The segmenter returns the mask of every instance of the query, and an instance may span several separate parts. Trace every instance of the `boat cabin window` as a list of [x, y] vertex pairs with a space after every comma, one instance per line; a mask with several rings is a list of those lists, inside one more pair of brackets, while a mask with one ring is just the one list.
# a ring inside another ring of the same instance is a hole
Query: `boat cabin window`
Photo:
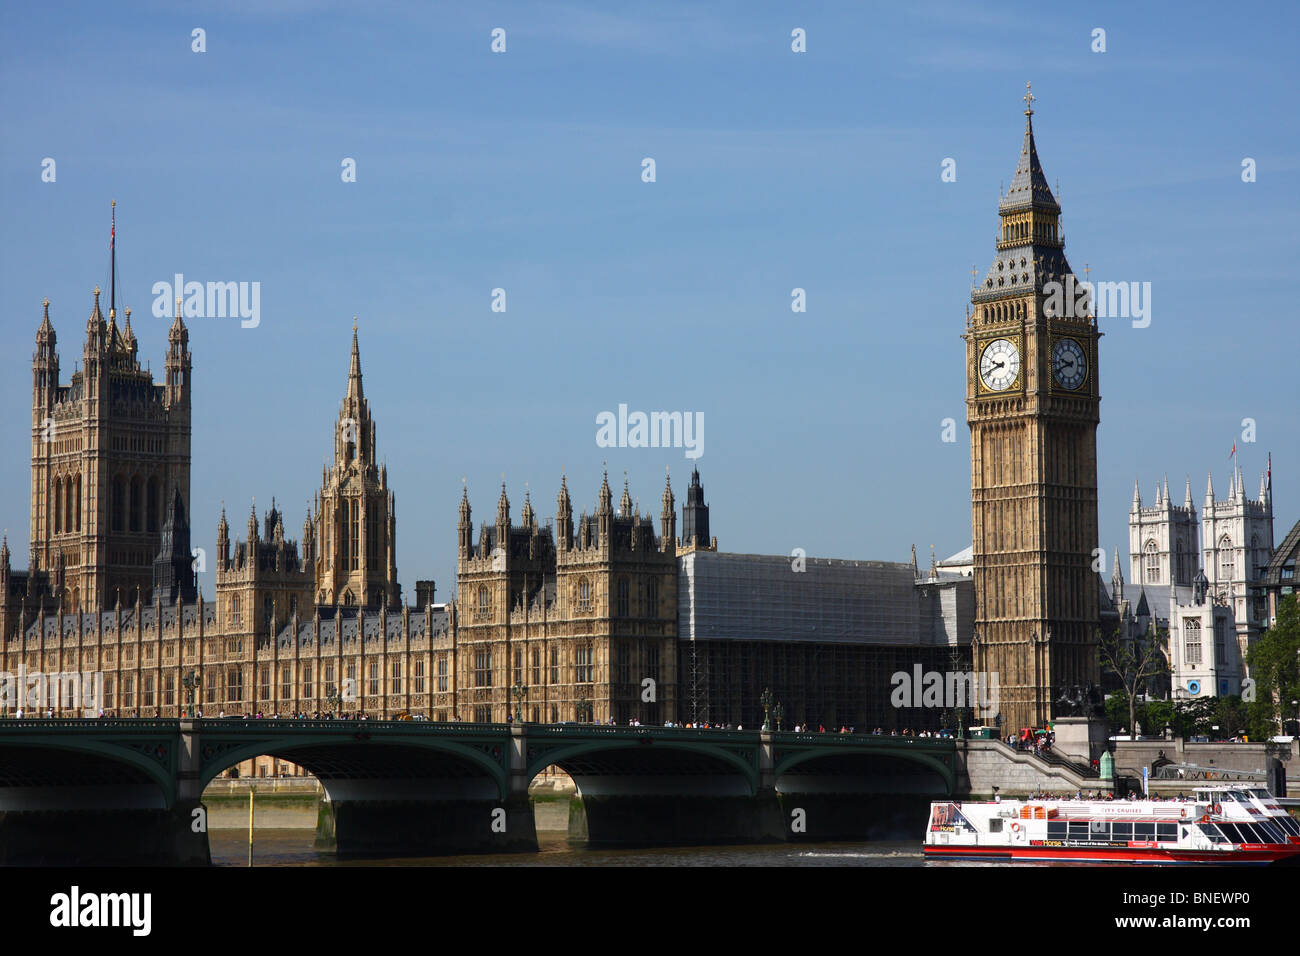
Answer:
[[1199, 825], [1202, 832], [1215, 844], [1232, 842], [1219, 828], [1216, 824], [1203, 823]]
[[1128, 841], [1133, 839], [1133, 823], [1129, 822], [1114, 822], [1112, 826], [1113, 839], [1119, 841]]
[[1134, 824], [1134, 839], [1142, 841], [1151, 841], [1155, 839], [1155, 823], [1148, 823], [1138, 822]]
[[1087, 840], [1089, 829], [1088, 822], [1084, 821], [1070, 821], [1068, 824], [1068, 838], [1072, 840]]
[[1158, 842], [1176, 842], [1178, 828], [1176, 823], [1156, 823]]
[[1003, 830], [1003, 820], [1000, 818], [993, 818], [989, 820], [989, 833], [1001, 833]]
[[930, 824], [932, 830], [974, 829], [955, 803], [933, 804]]
[[[1226, 838], [1227, 842], [1238, 843], [1246, 843], [1255, 842], [1254, 840], [1242, 834], [1238, 829], [1236, 825], [1228, 823], [1222, 823], [1214, 825]], [[1209, 825], [1204, 825], [1201, 829], [1206, 830]]]
[[1088, 838], [1093, 841], [1108, 842], [1110, 838], [1110, 821], [1089, 821], [1089, 834]]
[[1063, 821], [1049, 821], [1048, 825], [1047, 836], [1049, 840], [1064, 840], [1067, 836], [1067, 823]]

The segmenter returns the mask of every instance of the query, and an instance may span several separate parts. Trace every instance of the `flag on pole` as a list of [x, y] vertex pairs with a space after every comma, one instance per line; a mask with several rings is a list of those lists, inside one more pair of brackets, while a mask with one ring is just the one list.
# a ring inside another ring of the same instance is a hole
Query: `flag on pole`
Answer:
[[1236, 456], [1237, 449], [1236, 448], [1235, 439], [1233, 442], [1232, 449], [1230, 453], [1230, 459]]

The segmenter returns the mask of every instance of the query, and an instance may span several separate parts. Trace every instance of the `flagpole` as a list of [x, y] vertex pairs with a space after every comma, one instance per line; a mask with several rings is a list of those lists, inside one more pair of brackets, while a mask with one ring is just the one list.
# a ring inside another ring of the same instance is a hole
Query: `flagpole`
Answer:
[[111, 274], [110, 279], [110, 315], [115, 314], [115, 293], [116, 277], [115, 254], [115, 199], [111, 201], [112, 210], [112, 222], [110, 238], [110, 251], [111, 263], [110, 270]]

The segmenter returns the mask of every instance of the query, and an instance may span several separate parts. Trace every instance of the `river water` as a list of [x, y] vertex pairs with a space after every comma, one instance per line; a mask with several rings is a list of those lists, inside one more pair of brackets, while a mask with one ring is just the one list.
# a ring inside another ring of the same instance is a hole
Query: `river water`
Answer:
[[[534, 854], [502, 854], [355, 860], [343, 860], [313, 850], [314, 830], [308, 829], [256, 829], [253, 860], [256, 866], [611, 866], [639, 867], [680, 866], [809, 866], [913, 867], [942, 865], [923, 861], [919, 841], [899, 842], [796, 844], [771, 844], [716, 847], [683, 847], [640, 849], [592, 849], [571, 847], [564, 832], [538, 831], [539, 852]], [[247, 866], [247, 831], [231, 829], [210, 830], [209, 835], [212, 859], [214, 866]]]

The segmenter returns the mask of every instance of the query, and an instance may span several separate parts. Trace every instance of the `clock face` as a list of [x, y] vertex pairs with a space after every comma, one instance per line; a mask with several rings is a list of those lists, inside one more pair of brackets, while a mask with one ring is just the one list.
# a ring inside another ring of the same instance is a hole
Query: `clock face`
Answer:
[[1075, 339], [1063, 338], [1056, 341], [1052, 353], [1053, 373], [1057, 382], [1065, 389], [1076, 390], [1084, 384], [1087, 374], [1087, 359], [1083, 348]]
[[1000, 338], [988, 343], [981, 355], [979, 368], [981, 380], [988, 389], [995, 391], [1002, 391], [1011, 387], [1017, 381], [1020, 364], [1020, 358], [1017, 346], [1011, 340]]

